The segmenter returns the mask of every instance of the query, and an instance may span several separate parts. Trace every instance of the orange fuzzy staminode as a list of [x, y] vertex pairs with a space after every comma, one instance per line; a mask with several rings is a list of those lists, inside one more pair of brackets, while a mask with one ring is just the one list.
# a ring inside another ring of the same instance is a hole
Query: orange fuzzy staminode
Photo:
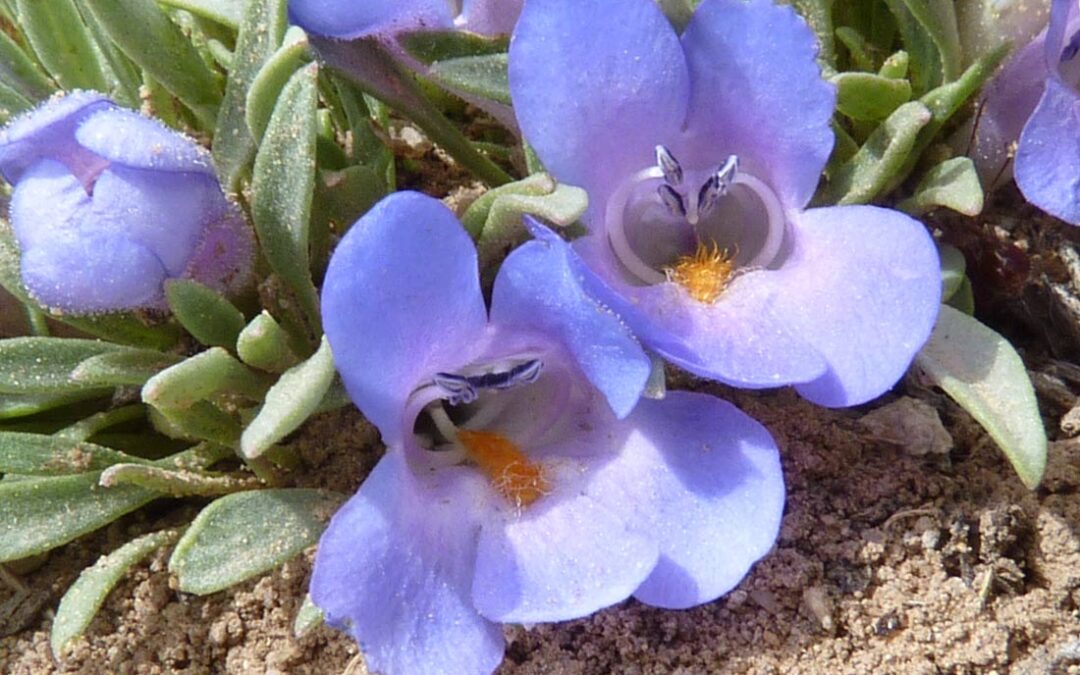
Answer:
[[527, 457], [512, 441], [497, 433], [462, 429], [457, 432], [458, 439], [466, 450], [468, 457], [482, 469], [498, 492], [508, 499], [519, 508], [529, 506], [542, 496], [550, 492], [550, 486], [544, 474], [542, 467], [529, 461]]
[[703, 243], [699, 243], [695, 252], [690, 255], [680, 257], [673, 266], [666, 269], [668, 280], [681, 285], [693, 299], [705, 304], [711, 304], [717, 300], [726, 286], [734, 271], [734, 261], [714, 243], [710, 247]]

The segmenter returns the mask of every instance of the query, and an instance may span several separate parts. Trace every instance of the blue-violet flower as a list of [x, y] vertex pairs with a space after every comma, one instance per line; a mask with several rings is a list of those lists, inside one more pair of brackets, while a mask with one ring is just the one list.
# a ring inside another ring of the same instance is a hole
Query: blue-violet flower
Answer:
[[858, 404], [882, 393], [900, 377], [933, 328], [940, 297], [940, 274], [935, 245], [922, 225], [899, 212], [867, 205], [806, 209], [835, 141], [830, 125], [836, 94], [815, 63], [816, 43], [811, 30], [791, 8], [763, 0], [703, 0], [680, 37], [652, 0], [528, 0], [510, 43], [510, 90], [521, 130], [548, 170], [560, 181], [585, 187], [590, 197], [586, 236], [574, 245], [583, 263], [600, 278], [591, 291], [626, 320], [648, 347], [690, 372], [745, 388], [794, 384], [807, 399], [829, 406]]
[[[1001, 74], [1020, 83], [1027, 82], [1037, 87], [1044, 83], [1041, 93], [1020, 134], [1013, 170], [1016, 183], [1027, 200], [1044, 211], [1074, 225], [1080, 225], [1080, 57], [1080, 9], [1076, 0], [1053, 0], [1048, 28], [1045, 34], [1019, 56], [1028, 59], [1011, 72]], [[1024, 98], [1021, 106], [1014, 104], [1013, 113], [1024, 113], [1031, 98]], [[1024, 67], [1028, 61], [1038, 65]]]
[[559, 239], [546, 230], [508, 256], [496, 279], [489, 317], [479, 285], [475, 248], [460, 223], [440, 201], [403, 191], [385, 198], [352, 227], [331, 258], [323, 290], [324, 323], [339, 371], [354, 402], [379, 429], [389, 449], [355, 495], [333, 518], [318, 547], [310, 594], [332, 624], [349, 630], [362, 646], [370, 669], [385, 673], [487, 673], [499, 664], [505, 647], [499, 623], [557, 621], [585, 615], [633, 595], [648, 604], [677, 609], [708, 601], [730, 590], [776, 539], [785, 494], [776, 446], [767, 431], [732, 405], [702, 393], [672, 392], [663, 401], [638, 400], [649, 373], [649, 360], [617, 319], [581, 291]]
[[21, 276], [27, 291], [46, 308], [78, 314], [164, 307], [164, 280], [189, 277], [227, 293], [247, 283], [253, 257], [254, 237], [239, 209], [225, 198], [215, 175], [207, 150], [156, 121], [117, 106], [97, 92], [74, 92], [54, 98], [14, 121], [0, 133], [0, 172], [14, 187], [10, 203], [10, 222], [21, 253]]
[[486, 35], [509, 34], [521, 10], [522, 0], [410, 0], [294, 0], [289, 0], [289, 12], [291, 21], [311, 33], [339, 39], [350, 40], [370, 36], [388, 36], [411, 31], [461, 30]]

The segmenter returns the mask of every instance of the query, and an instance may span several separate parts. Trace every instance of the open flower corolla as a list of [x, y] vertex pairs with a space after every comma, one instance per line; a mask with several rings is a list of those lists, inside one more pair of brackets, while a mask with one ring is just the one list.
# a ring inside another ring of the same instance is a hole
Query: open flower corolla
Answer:
[[322, 293], [325, 327], [339, 371], [354, 402], [379, 429], [388, 449], [355, 496], [334, 516], [318, 547], [310, 594], [332, 624], [347, 629], [360, 643], [371, 669], [385, 673], [487, 673], [499, 664], [505, 647], [499, 622], [546, 622], [581, 617], [633, 595], [648, 604], [679, 609], [708, 601], [730, 590], [774, 543], [782, 513], [784, 490], [777, 449], [767, 430], [728, 403], [701, 393], [673, 392], [663, 401], [638, 400], [649, 373], [649, 360], [616, 318], [581, 291], [557, 238], [546, 230], [510, 255], [497, 276], [489, 314], [479, 286], [475, 248], [461, 224], [440, 201], [405, 191], [384, 199], [354, 225], [332, 256]]
[[649, 348], [690, 372], [737, 386], [753, 388], [795, 384], [802, 395], [825, 406], [853, 405], [880, 395], [900, 377], [932, 330], [940, 298], [940, 271], [935, 247], [924, 226], [899, 212], [867, 205], [807, 209], [833, 145], [834, 88], [821, 78], [813, 33], [791, 8], [763, 0], [703, 0], [680, 37], [652, 0], [528, 0], [510, 43], [510, 90], [521, 131], [549, 172], [560, 181], [584, 187], [589, 192], [588, 235], [574, 244], [584, 267], [599, 278], [592, 291], [625, 319]]
[[22, 280], [29, 293], [46, 308], [80, 314], [164, 307], [164, 281], [173, 278], [192, 278], [224, 292], [235, 291], [244, 284], [250, 273], [254, 244], [253, 235], [240, 210], [223, 195], [207, 151], [188, 138], [147, 117], [117, 106], [96, 92], [75, 92], [57, 96], [12, 122], [0, 134], [0, 173], [14, 187], [9, 208], [10, 223], [20, 250]]

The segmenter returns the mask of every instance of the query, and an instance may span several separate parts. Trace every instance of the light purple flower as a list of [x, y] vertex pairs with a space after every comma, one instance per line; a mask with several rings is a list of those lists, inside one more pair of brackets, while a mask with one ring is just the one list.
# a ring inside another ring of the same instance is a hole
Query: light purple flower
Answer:
[[310, 594], [332, 624], [346, 629], [360, 642], [370, 669], [385, 673], [488, 673], [499, 664], [505, 647], [499, 623], [556, 621], [583, 616], [629, 597], [661, 607], [682, 608], [708, 601], [730, 590], [775, 541], [785, 494], [776, 446], [764, 428], [729, 404], [701, 393], [671, 392], [664, 401], [637, 400], [649, 373], [648, 359], [616, 319], [582, 292], [566, 262], [567, 246], [545, 229], [509, 256], [495, 281], [490, 317], [479, 287], [475, 248], [459, 222], [440, 202], [413, 192], [388, 196], [355, 224], [333, 253], [323, 290], [324, 322], [338, 368], [354, 402], [378, 426], [389, 449], [357, 493], [333, 518], [319, 545]]
[[156, 121], [116, 106], [102, 95], [92, 92], [76, 92], [56, 97], [14, 121], [0, 133], [0, 172], [14, 187], [10, 205], [10, 222], [21, 252], [21, 273], [25, 287], [43, 306], [78, 314], [164, 307], [164, 281], [171, 278], [192, 278], [222, 291], [234, 291], [247, 281], [253, 256], [253, 236], [239, 209], [224, 197], [206, 150]]
[[351, 40], [371, 36], [390, 36], [409, 31], [462, 30], [487, 35], [509, 34], [521, 10], [522, 0], [449, 0], [289, 0], [289, 12], [291, 21], [311, 33], [339, 39]]
[[901, 376], [932, 330], [940, 298], [940, 276], [935, 246], [922, 225], [898, 212], [869, 205], [806, 209], [835, 140], [829, 125], [834, 106], [834, 88], [823, 80], [814, 59], [817, 47], [812, 32], [793, 10], [765, 0], [704, 0], [680, 37], [651, 0], [528, 0], [510, 44], [510, 86], [520, 128], [546, 167], [560, 181], [585, 187], [591, 199], [586, 221], [590, 234], [574, 246], [587, 267], [601, 279], [592, 291], [620, 314], [650, 348], [691, 372], [741, 387], [768, 387], [794, 383], [806, 398], [831, 407], [860, 403], [881, 394]]
[[[1005, 85], [1031, 92], [1024, 82], [1046, 82], [1038, 101], [1020, 133], [1014, 168], [1014, 176], [1018, 186], [1027, 200], [1044, 211], [1074, 225], [1080, 225], [1080, 56], [1080, 9], [1076, 0], [1054, 0], [1047, 32], [1026, 49], [1019, 56], [1015, 68], [999, 77], [1008, 78]], [[1021, 100], [1004, 102], [995, 111], [998, 117], [1010, 112], [1014, 117], [1028, 109], [1026, 105], [1030, 98], [1026, 96]]]

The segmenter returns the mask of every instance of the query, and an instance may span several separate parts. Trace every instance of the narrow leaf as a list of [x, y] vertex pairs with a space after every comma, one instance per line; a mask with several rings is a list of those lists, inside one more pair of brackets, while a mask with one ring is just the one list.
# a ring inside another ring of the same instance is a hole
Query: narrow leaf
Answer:
[[102, 470], [112, 465], [125, 462], [144, 463], [147, 461], [110, 448], [86, 442], [75, 442], [58, 436], [17, 432], [0, 432], [0, 473], [12, 473], [39, 476], [76, 474]]
[[257, 477], [208, 474], [197, 471], [164, 468], [142, 464], [118, 463], [109, 467], [102, 472], [98, 483], [103, 487], [109, 488], [119, 485], [133, 485], [149, 489], [174, 497], [197, 496], [215, 496], [260, 488], [262, 484]]
[[166, 297], [170, 308], [177, 319], [200, 343], [207, 345], [234, 348], [238, 337], [246, 322], [242, 313], [228, 300], [216, 291], [194, 280], [183, 279], [168, 281], [165, 286]]
[[253, 367], [270, 372], [282, 372], [295, 365], [300, 360], [290, 348], [288, 335], [269, 313], [264, 310], [243, 329], [237, 340], [237, 354], [243, 362]]
[[179, 362], [179, 357], [154, 350], [132, 349], [101, 354], [89, 358], [79, 364], [72, 372], [71, 376], [73, 380], [87, 384], [101, 386], [141, 385], [161, 371]]
[[835, 172], [825, 191], [824, 204], [856, 204], [865, 203], [877, 196], [902, 168], [912, 149], [919, 132], [931, 119], [930, 111], [921, 102], [910, 102], [901, 106], [875, 130], [855, 155]]
[[214, 501], [198, 515], [178, 544], [169, 562], [170, 571], [177, 574], [181, 591], [203, 595], [222, 590], [274, 568], [316, 542], [330, 517], [340, 503], [340, 496], [322, 491], [306, 489], [248, 491], [226, 496]]
[[1034, 489], [1041, 480], [1046, 464], [1047, 440], [1033, 388], [1021, 358], [1007, 340], [973, 318], [948, 306], [943, 306], [931, 338], [914, 361], [929, 377], [984, 427], [1009, 459], [1020, 478], [1028, 488]]
[[318, 297], [309, 269], [308, 240], [312, 199], [315, 177], [315, 155], [317, 124], [317, 66], [313, 64], [295, 73], [279, 97], [255, 162], [253, 181], [252, 213], [261, 246], [269, 264], [296, 294], [316, 332], [320, 333]]
[[962, 252], [954, 246], [947, 244], [939, 244], [939, 255], [941, 263], [943, 287], [942, 292], [942, 301], [947, 302], [959, 290], [965, 278], [966, 268], [966, 260]]
[[15, 419], [34, 415], [79, 401], [100, 396], [107, 396], [111, 394], [111, 389], [91, 389], [57, 394], [16, 394], [0, 393], [0, 420]]
[[69, 392], [100, 387], [92, 384], [77, 381], [72, 378], [73, 370], [86, 359], [102, 354], [120, 351], [127, 348], [101, 341], [44, 337], [20, 337], [0, 341], [0, 393], [36, 393], [40, 394]]
[[315, 605], [311, 600], [310, 595], [305, 595], [303, 602], [296, 615], [293, 626], [293, 634], [296, 639], [300, 639], [309, 632], [324, 622], [325, 619], [323, 611]]
[[107, 92], [108, 86], [103, 74], [98, 53], [94, 48], [88, 31], [74, 3], [70, 0], [16, 0], [19, 24], [42, 64], [65, 90], [92, 89]]
[[142, 390], [143, 401], [158, 408], [187, 408], [220, 392], [231, 391], [259, 400], [266, 392], [267, 384], [262, 376], [258, 375], [238, 361], [222, 348], [215, 347], [187, 359], [159, 373], [149, 380]]
[[34, 102], [45, 99], [55, 91], [55, 86], [32, 59], [28, 56], [21, 46], [5, 32], [0, 31], [0, 80], [10, 88], [27, 99]]
[[508, 54], [492, 54], [480, 56], [471, 56], [435, 62], [431, 65], [430, 74], [436, 81], [463, 92], [510, 105], [510, 96], [508, 74]]
[[187, 11], [194, 15], [219, 23], [233, 30], [237, 29], [242, 18], [245, 5], [249, 4], [244, 0], [156, 0], [159, 4]]
[[940, 207], [948, 208], [964, 215], [974, 216], [982, 211], [984, 199], [983, 191], [973, 161], [967, 157], [957, 157], [945, 161], [929, 170], [916, 189], [914, 195], [898, 204], [898, 208], [914, 215], [920, 215], [932, 209]]
[[911, 97], [911, 87], [906, 79], [893, 79], [870, 73], [858, 72], [845, 72], [831, 78], [831, 82], [837, 86], [837, 110], [854, 120], [873, 121], [885, 119], [901, 105], [909, 101]]
[[246, 119], [246, 102], [249, 88], [263, 64], [274, 52], [281, 42], [287, 25], [285, 0], [249, 0], [241, 21], [235, 50], [222, 104], [219, 110], [212, 149], [214, 162], [223, 185], [228, 191], [238, 191], [241, 178], [247, 173], [249, 164], [255, 155], [256, 144], [249, 131]]
[[157, 4], [143, 0], [81, 0], [86, 4], [117, 46], [134, 62], [149, 73], [205, 122], [213, 122], [221, 99], [219, 84], [213, 73], [202, 60], [192, 43]]
[[98, 473], [84, 473], [70, 476], [26, 479], [13, 482], [0, 482], [0, 562], [26, 557], [42, 553], [99, 528], [153, 500], [158, 494], [141, 488], [126, 486], [109, 489], [97, 487]]
[[84, 570], [77, 579], [68, 589], [61, 600], [52, 625], [50, 640], [51, 649], [55, 658], [60, 658], [70, 642], [83, 634], [111, 591], [129, 570], [156, 550], [169, 545], [176, 541], [179, 536], [178, 530], [164, 530], [141, 536], [130, 541], [111, 553], [102, 557], [92, 566]]
[[291, 77], [310, 57], [307, 36], [300, 28], [293, 26], [287, 31], [282, 45], [263, 65], [252, 82], [246, 100], [246, 119], [249, 130], [257, 142], [261, 140], [271, 117], [278, 97]]
[[257, 457], [297, 428], [312, 414], [316, 411], [331, 386], [336, 371], [329, 345], [324, 335], [318, 349], [312, 357], [284, 373], [279, 380], [268, 392], [262, 409], [243, 433], [241, 440], [241, 450], [248, 459]]

